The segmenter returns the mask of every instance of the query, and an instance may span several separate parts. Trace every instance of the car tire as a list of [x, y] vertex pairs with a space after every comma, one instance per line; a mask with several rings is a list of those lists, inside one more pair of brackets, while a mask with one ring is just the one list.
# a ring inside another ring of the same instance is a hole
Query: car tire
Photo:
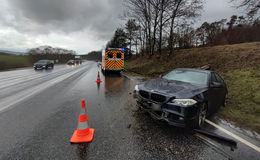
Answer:
[[192, 120], [187, 123], [188, 127], [194, 129], [194, 128], [198, 128], [198, 129], [203, 127], [204, 125], [207, 114], [208, 108], [206, 103], [204, 103], [201, 105], [200, 106], [196, 115], [195, 119]]

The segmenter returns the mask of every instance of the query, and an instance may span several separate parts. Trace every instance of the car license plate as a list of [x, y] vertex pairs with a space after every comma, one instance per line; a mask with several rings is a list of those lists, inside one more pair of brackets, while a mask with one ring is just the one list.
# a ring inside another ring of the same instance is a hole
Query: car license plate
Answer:
[[151, 106], [152, 110], [157, 111], [161, 111], [161, 105], [153, 103], [152, 104]]

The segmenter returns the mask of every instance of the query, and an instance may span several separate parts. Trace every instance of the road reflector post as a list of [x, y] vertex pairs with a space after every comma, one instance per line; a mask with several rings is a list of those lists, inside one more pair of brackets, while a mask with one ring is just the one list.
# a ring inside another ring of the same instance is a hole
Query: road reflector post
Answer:
[[88, 115], [86, 113], [86, 105], [85, 100], [83, 100], [81, 101], [80, 114], [78, 118], [78, 126], [76, 130], [74, 132], [70, 140], [71, 143], [88, 143], [92, 141], [94, 136], [94, 130], [93, 128], [89, 128], [88, 123]]

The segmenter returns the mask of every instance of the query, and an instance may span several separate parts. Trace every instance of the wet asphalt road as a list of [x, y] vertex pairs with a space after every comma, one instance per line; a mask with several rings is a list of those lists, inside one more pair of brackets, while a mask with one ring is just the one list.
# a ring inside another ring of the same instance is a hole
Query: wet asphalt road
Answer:
[[[72, 67], [64, 65], [55, 66], [54, 70], [42, 71], [35, 71], [31, 68], [0, 73], [0, 159], [106, 159], [217, 159], [230, 159], [229, 155], [219, 151], [216, 147], [207, 143], [185, 129], [173, 127], [161, 122], [151, 119], [149, 115], [138, 110], [132, 97], [131, 93], [136, 82], [119, 75], [101, 76], [103, 82], [99, 86], [95, 82], [98, 69], [96, 62], [85, 62], [82, 66]], [[73, 133], [77, 126], [77, 119], [79, 112], [80, 101], [83, 97], [86, 100], [90, 126], [95, 129], [95, 133], [93, 142], [89, 144], [70, 144], [69, 141]], [[254, 155], [253, 158], [259, 158]]]

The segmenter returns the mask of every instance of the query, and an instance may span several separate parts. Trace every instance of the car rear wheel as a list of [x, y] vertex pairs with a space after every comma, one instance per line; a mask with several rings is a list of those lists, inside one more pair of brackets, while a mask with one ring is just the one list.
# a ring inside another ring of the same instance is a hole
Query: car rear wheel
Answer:
[[207, 104], [205, 103], [203, 103], [198, 110], [197, 114], [195, 118], [196, 119], [194, 119], [188, 123], [188, 127], [193, 128], [202, 128], [205, 122], [205, 121], [207, 114], [207, 109], [208, 111]]

